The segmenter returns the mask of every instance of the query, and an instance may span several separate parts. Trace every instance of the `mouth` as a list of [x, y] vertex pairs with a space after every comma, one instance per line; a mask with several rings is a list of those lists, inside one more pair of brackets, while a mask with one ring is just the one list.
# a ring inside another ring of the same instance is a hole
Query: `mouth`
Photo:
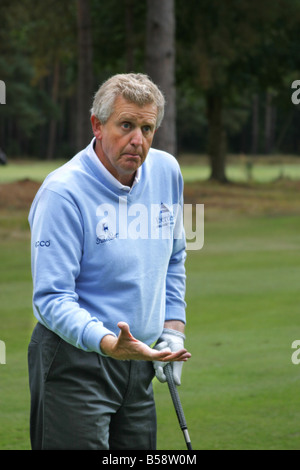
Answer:
[[131, 153], [125, 152], [121, 155], [123, 156], [127, 156], [125, 157], [136, 159], [140, 158], [142, 157], [138, 154]]
[[122, 154], [122, 156], [127, 162], [138, 163], [141, 161], [142, 161], [142, 157], [139, 154], [129, 153], [126, 152]]

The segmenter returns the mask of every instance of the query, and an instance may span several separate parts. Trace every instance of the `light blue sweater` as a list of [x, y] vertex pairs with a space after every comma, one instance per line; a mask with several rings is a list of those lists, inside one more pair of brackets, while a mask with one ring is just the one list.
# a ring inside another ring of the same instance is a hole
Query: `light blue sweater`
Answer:
[[164, 152], [151, 149], [139, 172], [132, 188], [122, 186], [102, 165], [95, 154], [92, 143], [67, 163], [50, 174], [44, 181], [33, 202], [30, 213], [33, 290], [33, 310], [37, 320], [71, 344], [84, 350], [100, 352], [100, 341], [105, 334], [119, 334], [117, 323], [122, 320], [128, 323], [133, 336], [150, 346], [161, 334], [165, 320], [179, 320], [185, 323], [185, 242], [182, 218], [182, 202], [183, 184], [179, 166], [175, 158]]

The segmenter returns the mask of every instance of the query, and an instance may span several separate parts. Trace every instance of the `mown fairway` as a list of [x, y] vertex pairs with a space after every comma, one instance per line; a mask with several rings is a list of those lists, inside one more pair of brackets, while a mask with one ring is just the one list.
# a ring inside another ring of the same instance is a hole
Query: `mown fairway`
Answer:
[[[205, 223], [206, 242], [202, 252], [190, 252], [187, 264], [188, 281], [187, 290], [188, 316], [187, 345], [194, 356], [184, 367], [182, 386], [180, 392], [194, 449], [299, 449], [299, 420], [300, 414], [299, 397], [300, 367], [291, 363], [291, 343], [299, 337], [299, 287], [300, 271], [299, 236], [300, 224], [299, 217], [259, 218], [249, 220], [243, 219], [233, 221]], [[162, 449], [184, 449], [184, 444], [168, 394], [160, 384], [156, 388], [159, 406], [159, 444]]]
[[[205, 203], [205, 243], [201, 251], [188, 251], [187, 266], [187, 314], [186, 345], [194, 357], [183, 368], [182, 385], [179, 389], [194, 449], [300, 449], [299, 417], [300, 413], [299, 398], [300, 366], [292, 363], [292, 342], [300, 337], [299, 329], [300, 229], [300, 211], [299, 182], [282, 181], [277, 183], [221, 186], [208, 183], [186, 184], [186, 197], [188, 202]], [[27, 222], [28, 202], [20, 192], [17, 199], [15, 186], [0, 187], [0, 339], [6, 343], [6, 365], [0, 365], [0, 449], [29, 449], [29, 399], [27, 369], [27, 347], [34, 321], [31, 310], [31, 284], [29, 242], [29, 233]], [[154, 381], [158, 415], [158, 449], [186, 449], [167, 387]], [[18, 185], [30, 193], [28, 183], [23, 183]]]

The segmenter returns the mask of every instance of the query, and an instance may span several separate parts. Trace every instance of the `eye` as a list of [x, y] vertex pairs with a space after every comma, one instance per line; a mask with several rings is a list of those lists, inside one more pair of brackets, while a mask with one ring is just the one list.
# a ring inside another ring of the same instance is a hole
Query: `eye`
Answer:
[[152, 127], [150, 125], [147, 125], [143, 126], [143, 132], [146, 134], [150, 133], [152, 131]]
[[125, 130], [130, 130], [132, 126], [131, 125], [129, 122], [123, 122], [122, 124], [122, 128]]

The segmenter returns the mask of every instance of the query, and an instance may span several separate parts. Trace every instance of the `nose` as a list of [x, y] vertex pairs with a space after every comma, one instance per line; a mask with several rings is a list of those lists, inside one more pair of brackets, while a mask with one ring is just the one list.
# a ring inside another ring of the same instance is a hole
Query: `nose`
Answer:
[[132, 133], [130, 143], [135, 146], [143, 145], [142, 144], [143, 140], [143, 136], [142, 131], [140, 128], [135, 128]]

